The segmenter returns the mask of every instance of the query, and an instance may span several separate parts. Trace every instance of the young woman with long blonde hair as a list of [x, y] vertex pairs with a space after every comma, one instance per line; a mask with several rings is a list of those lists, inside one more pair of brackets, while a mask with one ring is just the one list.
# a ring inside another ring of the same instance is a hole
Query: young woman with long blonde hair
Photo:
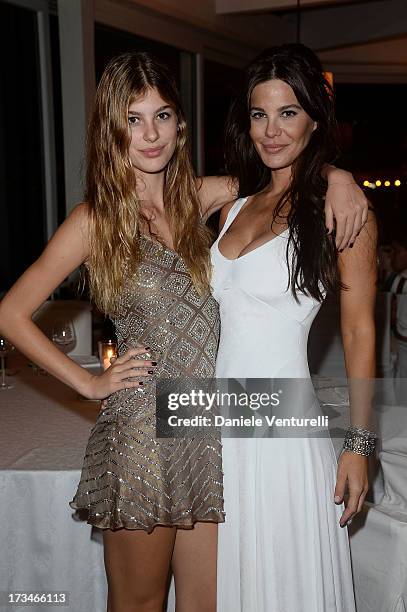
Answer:
[[[191, 440], [158, 439], [155, 434], [155, 382], [158, 377], [213, 376], [219, 335], [219, 308], [210, 293], [210, 233], [201, 219], [231, 199], [235, 185], [226, 178], [196, 180], [191, 165], [186, 125], [173, 79], [166, 68], [146, 53], [128, 53], [110, 61], [99, 84], [88, 136], [86, 194], [84, 202], [76, 206], [48, 244], [41, 256], [18, 280], [0, 304], [0, 329], [27, 357], [89, 399], [107, 399], [90, 434], [79, 487], [70, 505], [89, 510], [89, 523], [103, 529], [109, 612], [162, 611], [170, 566], [175, 578], [178, 612], [203, 612], [216, 610], [216, 569], [217, 523], [224, 521], [220, 438], [213, 431]], [[104, 373], [94, 376], [58, 350], [30, 318], [61, 282], [82, 263], [87, 269], [92, 299], [115, 323], [120, 355]], [[361, 227], [366, 202], [357, 189], [352, 192], [357, 204], [349, 203], [350, 175], [331, 170], [326, 210], [328, 230], [333, 228], [332, 206], [338, 210], [337, 245], [345, 247]]]

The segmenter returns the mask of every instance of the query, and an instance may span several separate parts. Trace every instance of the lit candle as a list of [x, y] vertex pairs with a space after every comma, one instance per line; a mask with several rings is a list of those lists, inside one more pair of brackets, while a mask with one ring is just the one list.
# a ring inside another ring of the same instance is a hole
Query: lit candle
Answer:
[[110, 340], [107, 342], [99, 342], [99, 357], [102, 368], [105, 370], [111, 365], [110, 359], [117, 356], [117, 346], [115, 342]]
[[104, 370], [108, 368], [111, 364], [110, 360], [114, 353], [113, 349], [112, 348], [108, 348], [106, 352], [106, 356], [104, 358], [103, 362], [103, 366]]

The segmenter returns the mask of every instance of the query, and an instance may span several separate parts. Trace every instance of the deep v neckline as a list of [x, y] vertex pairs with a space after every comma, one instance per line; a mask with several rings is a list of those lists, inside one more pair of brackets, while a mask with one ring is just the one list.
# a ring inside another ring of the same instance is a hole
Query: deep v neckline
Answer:
[[[244, 203], [239, 209], [229, 225], [227, 225], [225, 231], [221, 233], [216, 242], [217, 251], [224, 260], [230, 262], [235, 262], [246, 257], [268, 245], [269, 245], [277, 239], [282, 236], [288, 232], [289, 228], [287, 227], [281, 232], [277, 234], [272, 238], [262, 243], [253, 249], [252, 249], [246, 253], [244, 253], [235, 258], [229, 258], [224, 255], [220, 249], [220, 243], [222, 239], [227, 233], [235, 222], [242, 210], [247, 204], [249, 196], [247, 196]], [[225, 226], [227, 222], [227, 218], [225, 224]]]

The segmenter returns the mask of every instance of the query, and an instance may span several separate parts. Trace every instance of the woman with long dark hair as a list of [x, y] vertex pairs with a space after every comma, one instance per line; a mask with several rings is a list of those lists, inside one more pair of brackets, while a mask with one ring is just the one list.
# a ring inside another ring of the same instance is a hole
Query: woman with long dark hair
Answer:
[[[375, 374], [375, 342], [374, 313], [376, 270], [376, 225], [371, 215], [352, 248], [338, 251], [332, 236], [327, 234], [324, 217], [324, 201], [327, 185], [323, 170], [336, 156], [333, 92], [324, 78], [321, 64], [312, 51], [301, 45], [294, 44], [268, 49], [248, 67], [243, 92], [231, 106], [226, 128], [226, 166], [239, 187], [239, 198], [221, 211], [221, 232], [211, 251], [214, 269], [213, 290], [221, 311], [221, 333], [216, 370], [218, 378], [306, 379], [279, 410], [279, 416], [316, 416], [319, 407], [308, 387], [307, 339], [311, 324], [327, 293], [340, 293], [342, 331], [347, 373], [351, 384], [351, 423], [338, 464], [331, 437], [294, 437], [286, 431], [276, 438], [223, 438], [224, 491], [226, 522], [219, 528], [218, 569], [218, 611], [240, 610], [246, 612], [351, 612], [355, 609], [347, 529], [342, 529], [361, 508], [368, 488], [366, 457], [374, 451], [375, 435], [370, 428], [370, 388], [368, 382]], [[351, 492], [345, 508], [344, 499], [346, 485]]]

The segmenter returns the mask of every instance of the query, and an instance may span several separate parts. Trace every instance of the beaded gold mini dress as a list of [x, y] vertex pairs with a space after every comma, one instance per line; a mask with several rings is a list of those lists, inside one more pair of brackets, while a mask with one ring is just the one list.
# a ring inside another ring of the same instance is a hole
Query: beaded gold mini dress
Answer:
[[143, 256], [137, 275], [125, 278], [117, 314], [112, 318], [117, 334], [119, 356], [140, 343], [147, 346], [157, 365], [151, 378], [146, 379], [142, 388], [123, 389], [109, 396], [106, 407], [101, 411], [91, 432], [85, 452], [83, 467], [76, 494], [70, 504], [71, 508], [88, 510], [88, 523], [103, 529], [142, 529], [150, 533], [156, 525], [176, 526], [190, 529], [196, 521], [224, 522], [221, 439], [219, 433], [213, 427], [195, 436], [182, 438], [162, 438], [156, 436], [156, 402], [155, 385], [157, 378], [214, 377], [220, 328], [218, 304], [211, 295], [200, 296], [195, 289], [188, 271], [181, 257], [174, 251], [142, 235], [141, 246]]

